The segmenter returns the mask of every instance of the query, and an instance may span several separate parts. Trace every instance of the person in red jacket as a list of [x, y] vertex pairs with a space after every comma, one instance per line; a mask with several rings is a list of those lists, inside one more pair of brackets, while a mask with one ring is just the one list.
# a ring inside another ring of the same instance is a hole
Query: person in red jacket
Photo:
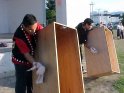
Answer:
[[22, 23], [20, 25], [16, 30], [13, 37], [13, 41], [12, 56], [12, 62], [14, 63], [15, 69], [16, 80], [15, 89], [15, 93], [32, 93], [32, 71], [26, 71], [29, 69], [33, 66], [37, 64], [39, 62], [36, 62], [33, 56], [34, 56], [34, 52], [36, 45], [38, 32], [41, 31], [42, 31], [43, 27], [37, 20], [35, 16], [32, 14], [26, 14], [23, 19]]

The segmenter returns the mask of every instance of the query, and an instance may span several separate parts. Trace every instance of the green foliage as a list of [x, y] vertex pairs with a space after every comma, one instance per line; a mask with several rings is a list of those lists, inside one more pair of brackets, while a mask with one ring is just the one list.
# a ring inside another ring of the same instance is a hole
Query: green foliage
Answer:
[[55, 1], [53, 0], [47, 0], [46, 7], [47, 5], [46, 10], [46, 16], [47, 24], [48, 24], [56, 20], [56, 16], [55, 5]]
[[47, 16], [46, 17], [47, 19], [51, 19], [56, 17], [55, 12], [54, 10], [47, 10], [46, 12]]
[[124, 13], [121, 18], [123, 19], [121, 20], [123, 27], [124, 25]]
[[116, 43], [117, 56], [118, 58], [120, 69], [121, 73], [120, 74], [120, 78], [116, 81], [114, 85], [113, 85], [115, 89], [119, 91], [119, 93], [124, 93], [124, 46], [123, 48], [124, 45], [123, 40], [117, 40]]
[[116, 89], [120, 92], [118, 93], [124, 93], [124, 76], [120, 77], [118, 81], [115, 81], [117, 82], [113, 85], [115, 89]]

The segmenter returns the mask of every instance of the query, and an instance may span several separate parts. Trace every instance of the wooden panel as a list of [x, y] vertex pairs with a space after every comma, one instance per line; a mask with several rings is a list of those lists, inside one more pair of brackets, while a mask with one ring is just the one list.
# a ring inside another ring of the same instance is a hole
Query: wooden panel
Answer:
[[[78, 43], [76, 30], [62, 25], [63, 24], [56, 23], [52, 23], [43, 29], [43, 31], [39, 33], [39, 36], [38, 45], [35, 57], [37, 60], [43, 62], [46, 66], [47, 70], [45, 74], [45, 80], [43, 84], [37, 85], [34, 82], [34, 93], [84, 93], [84, 86], [82, 73], [81, 68], [80, 58], [79, 53], [79, 48]], [[37, 78], [35, 74], [33, 76], [35, 81], [36, 77]]]
[[91, 76], [98, 76], [109, 75], [113, 73], [117, 73], [121, 72], [119, 70], [119, 66], [117, 61], [117, 57], [115, 49], [115, 47], [113, 39], [112, 34], [109, 30], [105, 31], [104, 25], [103, 27], [100, 27], [95, 29], [89, 33], [88, 38], [88, 45], [91, 46], [95, 47], [98, 51], [98, 54], [93, 54], [85, 47], [86, 64], [87, 68], [87, 73], [88, 77]]
[[104, 29], [107, 42], [108, 50], [110, 58], [111, 66], [111, 70], [112, 68], [113, 73], [120, 73], [120, 71], [117, 57], [116, 50], [113, 38], [112, 33], [109, 29], [105, 28]]
[[44, 28], [42, 32], [39, 33], [38, 45], [36, 55], [35, 54], [37, 61], [40, 61], [44, 63], [46, 67], [45, 78], [44, 83], [39, 85], [36, 85], [35, 83], [35, 79], [37, 78], [35, 74], [33, 75], [34, 77], [34, 92], [32, 93], [60, 93], [59, 90], [58, 74], [57, 56], [56, 53], [55, 37], [55, 35], [54, 24], [50, 24], [50, 25]]
[[84, 88], [82, 74], [81, 70], [81, 66], [79, 54], [79, 48], [78, 43], [76, 30], [59, 24], [56, 24], [56, 31], [57, 45], [58, 61], [59, 67], [59, 71], [60, 87], [60, 93], [84, 93]]

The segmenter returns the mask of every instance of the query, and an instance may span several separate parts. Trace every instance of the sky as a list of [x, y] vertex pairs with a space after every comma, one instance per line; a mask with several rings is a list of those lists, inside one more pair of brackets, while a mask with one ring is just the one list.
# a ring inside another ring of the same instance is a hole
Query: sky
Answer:
[[102, 11], [107, 10], [109, 12], [124, 11], [124, 0], [92, 0], [90, 1], [94, 3], [93, 8], [94, 11]]

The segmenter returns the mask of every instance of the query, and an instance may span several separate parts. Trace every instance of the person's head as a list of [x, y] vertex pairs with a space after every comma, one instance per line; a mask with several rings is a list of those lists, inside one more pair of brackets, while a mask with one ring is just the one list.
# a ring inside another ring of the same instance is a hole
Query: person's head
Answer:
[[24, 30], [30, 34], [32, 34], [36, 31], [37, 25], [37, 21], [36, 17], [32, 14], [26, 14], [23, 19], [22, 23], [23, 27]]
[[93, 20], [89, 18], [86, 18], [83, 23], [84, 26], [86, 30], [91, 30], [92, 28], [92, 26]]

